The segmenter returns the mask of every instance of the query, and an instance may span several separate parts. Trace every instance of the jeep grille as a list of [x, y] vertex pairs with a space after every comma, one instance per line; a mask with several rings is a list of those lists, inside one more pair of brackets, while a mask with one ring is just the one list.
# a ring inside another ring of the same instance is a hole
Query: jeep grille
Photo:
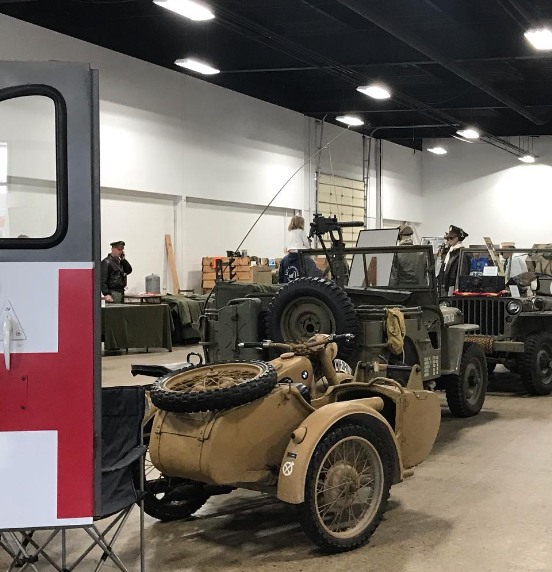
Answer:
[[502, 299], [490, 298], [456, 298], [451, 300], [453, 307], [459, 308], [462, 312], [465, 323], [470, 323], [480, 325], [480, 334], [496, 336], [504, 334], [504, 326], [506, 311], [505, 309], [507, 301]]

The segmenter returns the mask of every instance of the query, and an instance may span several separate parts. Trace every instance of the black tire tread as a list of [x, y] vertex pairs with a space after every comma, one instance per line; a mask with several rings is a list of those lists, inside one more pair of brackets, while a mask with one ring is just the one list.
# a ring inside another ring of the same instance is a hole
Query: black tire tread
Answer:
[[[307, 473], [305, 487], [305, 501], [297, 506], [299, 521], [306, 535], [316, 544], [326, 552], [334, 553], [354, 550], [366, 544], [380, 523], [386, 510], [392, 482], [392, 472], [389, 454], [382, 440], [369, 428], [363, 425], [349, 424], [343, 424], [327, 433], [320, 442], [316, 448], [311, 459]], [[337, 441], [352, 435], [358, 435], [366, 438], [374, 445], [380, 456], [382, 462], [384, 474], [384, 488], [380, 505], [375, 517], [362, 533], [350, 539], [337, 539], [331, 536], [320, 527], [315, 511], [313, 498], [310, 494], [314, 479], [313, 474], [328, 451]]]
[[[210, 497], [208, 494], [199, 494], [196, 498], [188, 500], [184, 504], [172, 505], [168, 505], [164, 503], [148, 490], [148, 482], [147, 475], [144, 473], [144, 493], [143, 497], [144, 507], [144, 512], [153, 518], [164, 522], [168, 522], [187, 519], [191, 516], [205, 504]], [[151, 420], [144, 428], [144, 444], [149, 450], [150, 442], [150, 436], [153, 422]], [[140, 471], [143, 465], [138, 465], [133, 474], [135, 485], [138, 489], [140, 486]]]
[[144, 497], [144, 509], [145, 513], [154, 518], [163, 522], [170, 522], [189, 518], [205, 504], [209, 498], [209, 494], [198, 495], [197, 498], [187, 500], [184, 504], [172, 505], [167, 505], [160, 501], [153, 495], [147, 493]]
[[462, 374], [444, 376], [446, 397], [448, 406], [452, 414], [456, 417], [464, 418], [477, 415], [480, 411], [484, 403], [488, 384], [488, 373], [485, 354], [482, 349], [478, 344], [471, 342], [465, 342], [463, 349], [460, 367], [460, 372], [463, 372], [468, 362], [475, 356], [482, 357], [484, 366], [482, 369], [483, 381], [484, 385], [479, 406], [474, 408], [465, 401], [463, 394], [463, 387]]
[[207, 365], [198, 365], [188, 368], [185, 372], [190, 372], [196, 369], [213, 367], [219, 364], [241, 364], [245, 363], [259, 365], [262, 369], [262, 373], [253, 379], [236, 386], [206, 391], [184, 392], [175, 391], [167, 388], [166, 384], [175, 374], [168, 375], [158, 380], [151, 389], [151, 400], [156, 407], [164, 411], [179, 413], [187, 413], [224, 410], [244, 405], [261, 398], [270, 393], [277, 383], [277, 373], [273, 366], [266, 362], [258, 360], [230, 360], [226, 361], [220, 361]]
[[[333, 333], [340, 334], [347, 333], [356, 334], [359, 326], [359, 322], [356, 310], [351, 300], [345, 291], [330, 280], [318, 277], [303, 277], [288, 283], [283, 286], [273, 298], [268, 309], [266, 319], [266, 329], [268, 338], [276, 342], [295, 341], [297, 340], [284, 340], [279, 326], [280, 315], [291, 299], [302, 295], [310, 295], [327, 302], [329, 301], [338, 308], [339, 316], [340, 327]], [[355, 346], [354, 342], [338, 342], [338, 358], [345, 359], [351, 354]]]
[[542, 331], [529, 335], [525, 340], [525, 350], [518, 362], [517, 373], [520, 375], [522, 383], [529, 394], [538, 396], [549, 395], [552, 391], [552, 384], [545, 386], [533, 376], [534, 370], [535, 353], [543, 338], [549, 337], [552, 344], [552, 333], [548, 331]]

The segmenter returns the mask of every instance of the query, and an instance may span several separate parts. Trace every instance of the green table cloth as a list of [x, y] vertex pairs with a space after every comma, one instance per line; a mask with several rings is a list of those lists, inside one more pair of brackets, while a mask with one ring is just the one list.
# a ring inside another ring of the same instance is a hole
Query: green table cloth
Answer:
[[192, 297], [188, 296], [167, 294], [162, 297], [163, 302], [169, 305], [170, 310], [175, 313], [178, 317], [182, 326], [190, 325], [199, 322], [199, 317], [203, 311], [206, 296], [198, 297]]
[[170, 307], [166, 304], [108, 304], [102, 308], [102, 336], [104, 340], [106, 350], [137, 348], [165, 348], [172, 352], [171, 326]]

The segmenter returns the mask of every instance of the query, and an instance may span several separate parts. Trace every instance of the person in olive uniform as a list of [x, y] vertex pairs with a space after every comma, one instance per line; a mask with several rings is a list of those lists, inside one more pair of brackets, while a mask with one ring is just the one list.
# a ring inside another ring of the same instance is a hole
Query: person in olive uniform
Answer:
[[[401, 252], [394, 254], [389, 283], [390, 287], [400, 288], [417, 287], [427, 285], [427, 272], [425, 255], [421, 252]], [[415, 244], [413, 238], [414, 232], [410, 226], [404, 226], [399, 229], [399, 234], [398, 245], [403, 246], [411, 246]]]
[[125, 245], [124, 240], [111, 243], [111, 252], [106, 258], [101, 261], [101, 290], [106, 302], [122, 303], [124, 298], [124, 290], [127, 284], [127, 275], [132, 272], [132, 267], [125, 257], [124, 249]]

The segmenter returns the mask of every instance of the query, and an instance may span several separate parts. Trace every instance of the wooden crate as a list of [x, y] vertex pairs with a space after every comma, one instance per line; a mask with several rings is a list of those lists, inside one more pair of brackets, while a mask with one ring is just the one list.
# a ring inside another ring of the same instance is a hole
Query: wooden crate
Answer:
[[[251, 266], [251, 257], [235, 257], [234, 262], [235, 280], [242, 282], [255, 282], [263, 284], [272, 284], [272, 270], [268, 265], [268, 258], [264, 259], [257, 259], [260, 261], [266, 261], [266, 265], [257, 265]], [[202, 262], [202, 285], [204, 293], [208, 292], [214, 287], [216, 279], [216, 257], [203, 257]], [[229, 271], [227, 267], [223, 269], [223, 275], [225, 280], [229, 280]], [[228, 257], [221, 257], [224, 266], [228, 263]], [[281, 259], [276, 259], [278, 264]]]

